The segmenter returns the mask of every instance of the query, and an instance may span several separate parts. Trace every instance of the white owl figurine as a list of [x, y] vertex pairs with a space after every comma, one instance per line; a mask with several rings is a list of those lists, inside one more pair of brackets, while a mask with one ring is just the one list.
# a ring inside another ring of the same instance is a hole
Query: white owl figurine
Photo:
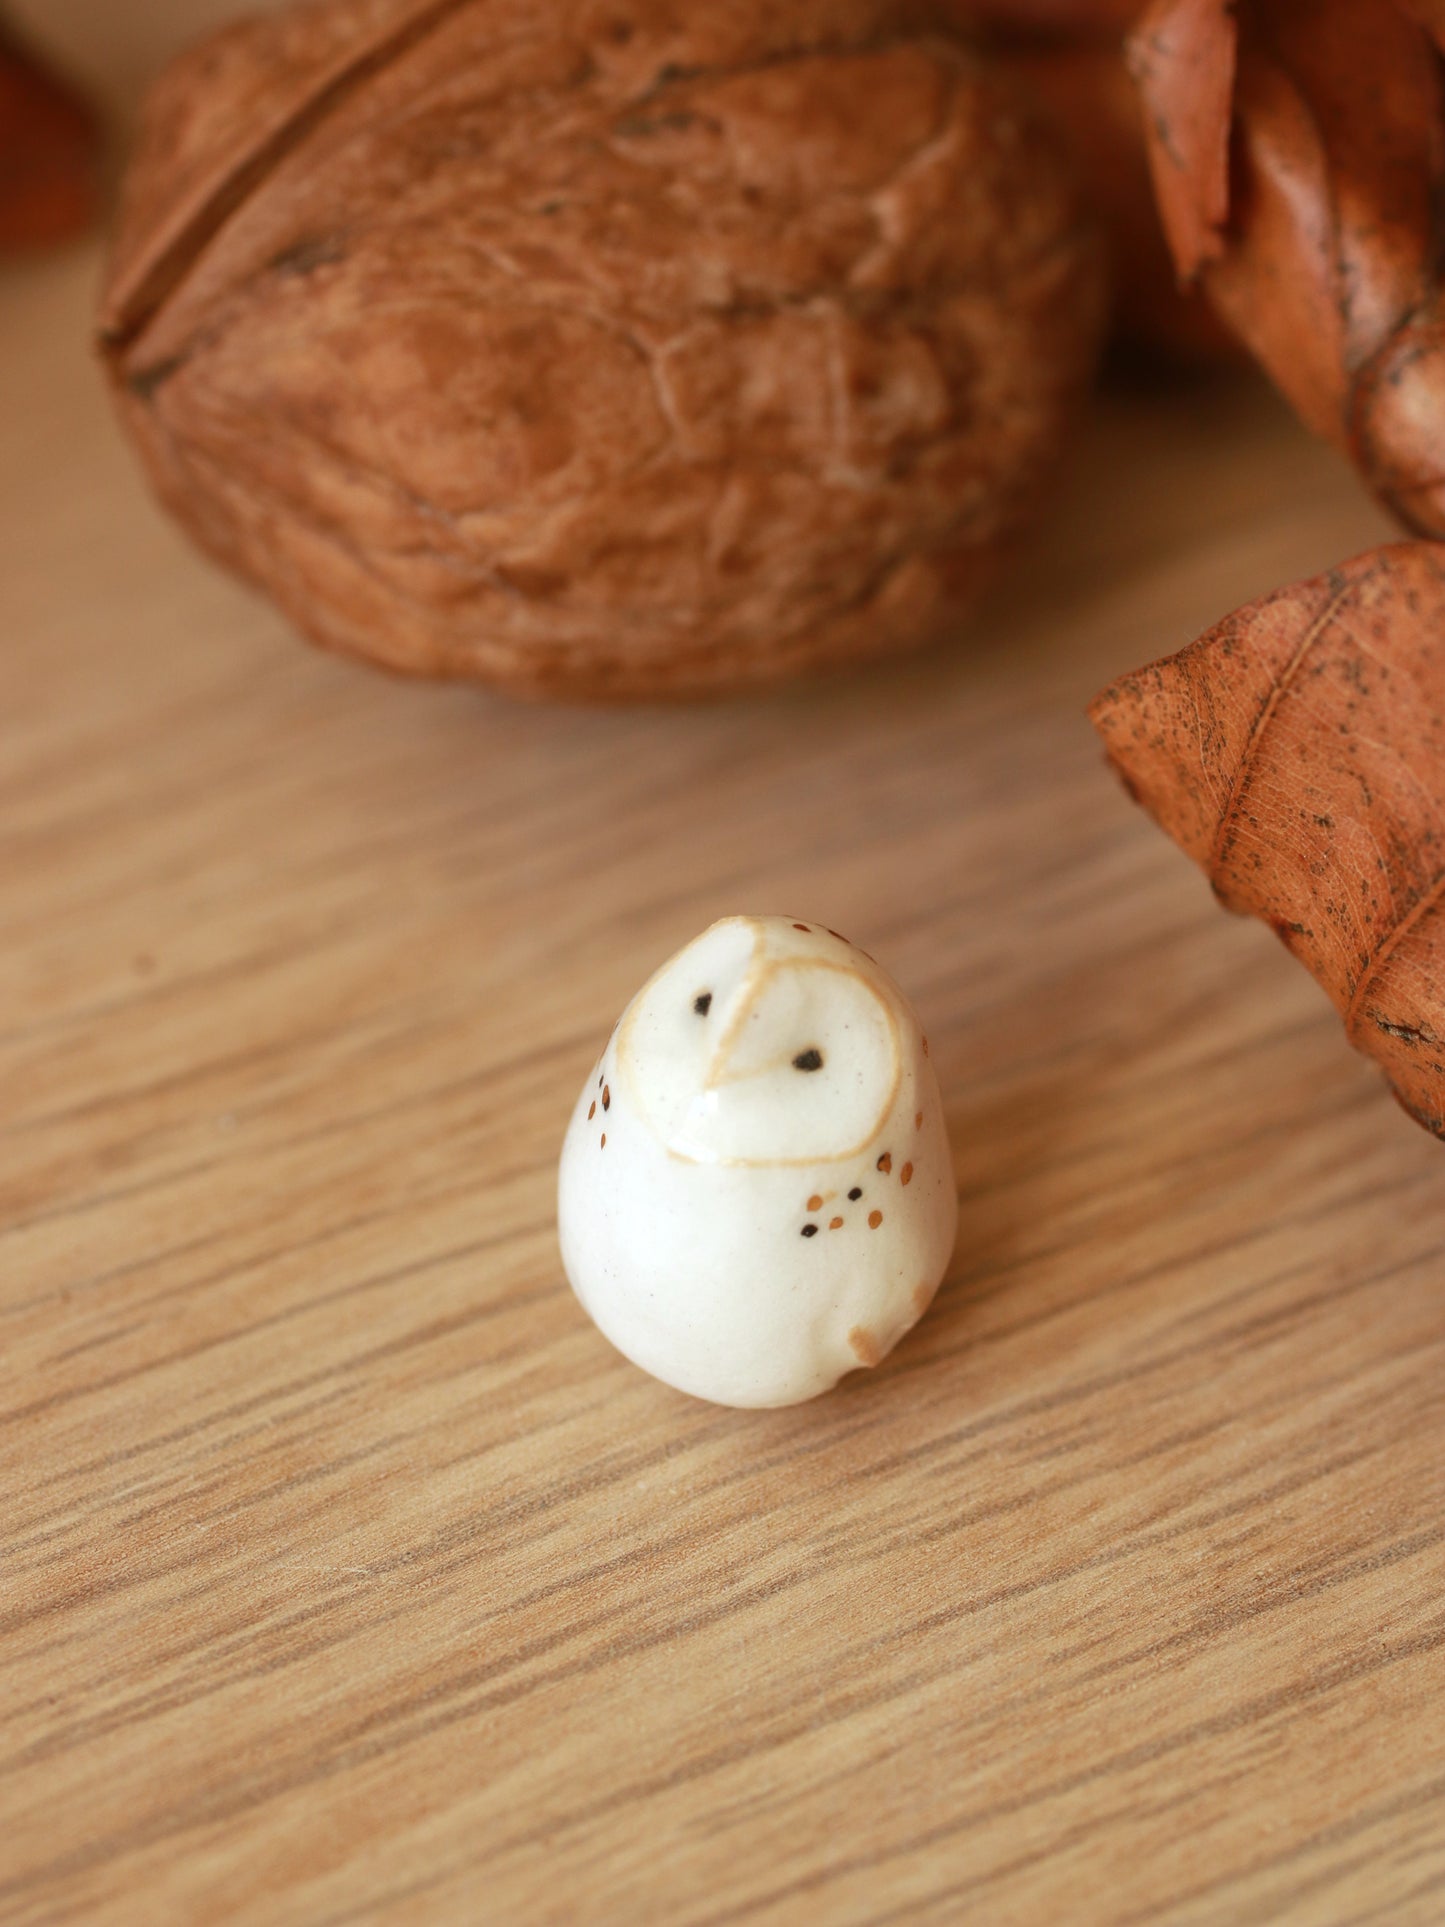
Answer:
[[926, 1310], [947, 1267], [956, 1231], [957, 1200], [941, 1098], [918, 1020], [894, 982], [872, 959], [827, 928], [777, 917], [734, 916], [716, 923], [664, 965], [627, 1007], [578, 1100], [563, 1147], [559, 1178], [559, 1230], [564, 1265], [577, 1296], [606, 1336], [637, 1365], [686, 1393], [731, 1406], [770, 1407], [800, 1402], [827, 1390], [848, 1370], [877, 1363]]

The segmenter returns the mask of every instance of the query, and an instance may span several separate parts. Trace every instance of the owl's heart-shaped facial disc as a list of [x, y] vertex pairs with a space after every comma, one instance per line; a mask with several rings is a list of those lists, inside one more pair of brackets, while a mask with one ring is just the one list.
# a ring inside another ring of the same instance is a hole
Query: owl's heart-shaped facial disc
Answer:
[[618, 1040], [618, 1066], [640, 1115], [674, 1155], [696, 1162], [748, 1165], [814, 1164], [856, 1156], [871, 1140], [895, 1099], [901, 1063], [897, 1018], [861, 953], [826, 931], [731, 918], [714, 926], [670, 961], [645, 988], [630, 1012]]

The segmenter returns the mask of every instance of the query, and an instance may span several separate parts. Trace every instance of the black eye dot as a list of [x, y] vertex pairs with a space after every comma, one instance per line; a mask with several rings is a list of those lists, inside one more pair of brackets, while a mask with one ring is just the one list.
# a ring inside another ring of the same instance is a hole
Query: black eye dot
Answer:
[[861, 1187], [853, 1187], [847, 1194], [850, 1201], [857, 1201], [862, 1195]]
[[823, 1065], [823, 1054], [814, 1046], [795, 1056], [792, 1061], [793, 1067], [801, 1072], [813, 1072], [821, 1069]]
[[709, 990], [701, 993], [694, 999], [693, 1008], [695, 1013], [704, 1017], [708, 1014], [712, 1000], [712, 994]]
[[801, 1235], [805, 1238], [811, 1238], [817, 1235], [818, 1228], [817, 1224], [809, 1223], [803, 1226], [801, 1230]]

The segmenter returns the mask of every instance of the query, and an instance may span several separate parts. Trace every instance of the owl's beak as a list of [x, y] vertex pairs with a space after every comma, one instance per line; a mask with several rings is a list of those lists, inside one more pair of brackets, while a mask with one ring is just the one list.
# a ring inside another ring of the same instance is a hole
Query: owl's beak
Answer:
[[808, 1036], [814, 1016], [809, 995], [810, 972], [792, 959], [755, 959], [728, 1001], [716, 1043], [704, 1075], [704, 1090], [711, 1091], [780, 1069], [790, 1062]]
[[742, 978], [724, 1009], [716, 1043], [707, 1064], [703, 1081], [704, 1090], [712, 1091], [743, 1076], [750, 1075], [756, 1066], [739, 1064], [740, 1046], [768, 973], [767, 969], [754, 966]]

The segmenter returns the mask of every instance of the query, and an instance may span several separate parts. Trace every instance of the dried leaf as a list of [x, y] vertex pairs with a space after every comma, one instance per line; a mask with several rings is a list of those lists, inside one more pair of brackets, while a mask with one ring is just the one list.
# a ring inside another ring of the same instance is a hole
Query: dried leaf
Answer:
[[0, 249], [10, 251], [48, 245], [66, 239], [86, 226], [96, 210], [98, 132], [94, 119], [80, 98], [36, 61], [0, 21]]
[[1043, 102], [1068, 141], [1080, 183], [1099, 215], [1108, 242], [1114, 328], [1124, 340], [1171, 359], [1210, 363], [1241, 358], [1241, 349], [1200, 291], [1180, 284], [1164, 235], [1147, 153], [1140, 99], [1124, 59], [1125, 36], [1144, 10], [1145, 0], [944, 0], [960, 27], [981, 37], [992, 55], [1020, 77]]
[[1144, 0], [952, 0], [952, 8], [963, 23], [980, 23], [1015, 34], [1079, 41], [1091, 39], [1113, 42], [1132, 25], [1143, 10]]
[[1139, 100], [1124, 64], [1119, 37], [1111, 39], [1015, 38], [993, 43], [996, 56], [1023, 79], [1044, 102], [1068, 140], [1082, 184], [1101, 218], [1109, 246], [1115, 326], [1124, 339], [1185, 361], [1216, 362], [1240, 357], [1238, 345], [1198, 290], [1179, 286], [1165, 241], [1151, 183]]
[[1129, 64], [1144, 98], [1151, 131], [1149, 154], [1161, 216], [1182, 277], [1193, 280], [1204, 262], [1223, 253], [1222, 227], [1229, 210], [1229, 136], [1237, 41], [1232, 0], [1180, 0], [1152, 8], [1130, 43]]
[[1410, 529], [1445, 535], [1445, 320], [1440, 287], [1445, 197], [1445, 82], [1434, 44], [1445, 32], [1442, 0], [1237, 0], [1156, 0], [1133, 37], [1132, 63], [1145, 99], [1156, 187], [1180, 273], [1200, 277], [1218, 310], [1259, 359], [1305, 421], [1348, 453], [1376, 492]]
[[1179, 654], [1124, 678], [1095, 701], [1090, 712], [1128, 789], [1176, 842], [1203, 867], [1227, 908], [1264, 919], [1331, 995], [1352, 1044], [1382, 1065], [1400, 1101], [1426, 1128], [1445, 1136], [1445, 546], [1411, 542], [1378, 549], [1316, 579], [1285, 588], [1235, 613]]

